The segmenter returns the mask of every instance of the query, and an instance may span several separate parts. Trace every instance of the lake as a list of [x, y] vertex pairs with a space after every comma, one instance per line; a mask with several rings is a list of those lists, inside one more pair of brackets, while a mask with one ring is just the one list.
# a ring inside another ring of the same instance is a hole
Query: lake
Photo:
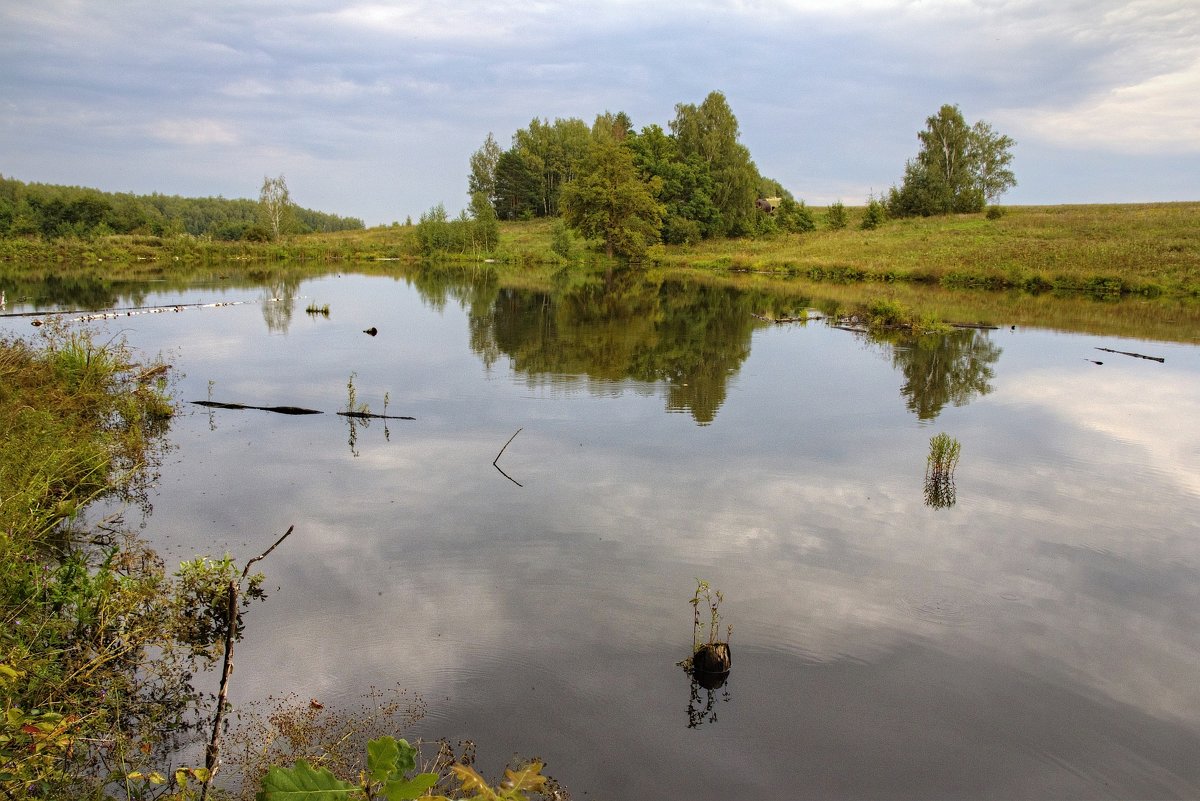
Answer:
[[[547, 760], [549, 772], [579, 798], [1198, 798], [1200, 793], [1200, 348], [1187, 322], [1172, 341], [1065, 332], [994, 317], [996, 328], [914, 338], [843, 331], [824, 318], [776, 325], [756, 317], [827, 317], [798, 297], [710, 282], [644, 281], [639, 273], [562, 275], [553, 287], [502, 285], [490, 271], [396, 268], [396, 274], [324, 273], [301, 278], [124, 285], [59, 293], [39, 308], [126, 309], [91, 325], [175, 366], [174, 396], [181, 401], [143, 531], [169, 562], [229, 551], [243, 564], [294, 524], [292, 536], [261, 564], [270, 598], [250, 611], [230, 692], [238, 708], [290, 693], [332, 711], [357, 709], [373, 688], [403, 690], [425, 713], [399, 736], [476, 742], [481, 770], [494, 775], [514, 753]], [[677, 664], [691, 653], [697, 579], [722, 592], [721, 625], [732, 624], [733, 669], [722, 687], [701, 687]], [[962, 443], [956, 471], [931, 485], [926, 473], [931, 438], [942, 432]], [[196, 400], [321, 410], [306, 417], [193, 405]], [[415, 418], [365, 421], [338, 416], [350, 398], [376, 412]], [[3, 331], [30, 332], [28, 317], [3, 317]], [[8, 313], [35, 310], [8, 291]]]

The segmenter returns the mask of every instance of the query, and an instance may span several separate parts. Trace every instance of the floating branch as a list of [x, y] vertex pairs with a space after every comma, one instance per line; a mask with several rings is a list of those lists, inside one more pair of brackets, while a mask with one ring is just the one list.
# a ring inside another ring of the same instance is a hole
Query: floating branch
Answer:
[[417, 418], [410, 416], [398, 416], [359, 411], [338, 411], [337, 415], [351, 418], [364, 419], [381, 419], [414, 420]]
[[269, 407], [211, 401], [192, 401], [193, 404], [207, 407], [237, 410], [258, 410], [289, 415], [303, 415], [322, 414], [322, 411], [292, 406], [273, 406]]
[[493, 461], [493, 466], [503, 475], [519, 487], [524, 487], [521, 483], [517, 481], [510, 476], [502, 469], [498, 466], [498, 461], [508, 446], [523, 429], [522, 428], [518, 428], [501, 449]]
[[1100, 347], [1095, 349], [1105, 352], [1123, 355], [1164, 363], [1166, 358], [1160, 357], [1146, 355], [1133, 352], [1129, 352]]

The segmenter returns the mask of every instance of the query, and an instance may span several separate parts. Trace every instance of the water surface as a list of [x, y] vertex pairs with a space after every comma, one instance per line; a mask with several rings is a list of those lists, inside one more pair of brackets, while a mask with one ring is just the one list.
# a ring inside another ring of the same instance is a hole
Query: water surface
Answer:
[[[537, 291], [419, 271], [408, 276], [332, 274], [286, 283], [143, 288], [108, 305], [229, 304], [126, 316], [93, 324], [175, 364], [179, 399], [317, 408], [325, 414], [299, 417], [185, 406], [175, 423], [145, 532], [171, 561], [230, 550], [241, 561], [260, 552], [292, 523], [296, 533], [263, 564], [271, 597], [252, 611], [231, 691], [236, 704], [290, 691], [333, 708], [354, 706], [370, 687], [402, 687], [424, 699], [429, 712], [406, 736], [473, 738], [485, 769], [494, 771], [514, 753], [540, 757], [577, 798], [1183, 798], [1200, 796], [1200, 378], [1196, 345], [1009, 327], [924, 338], [870, 338], [816, 321], [772, 326], [754, 314], [801, 315], [805, 304], [759, 292], [609, 274]], [[735, 661], [728, 683], [709, 693], [675, 665], [691, 649], [691, 596], [699, 577], [723, 591]], [[963, 444], [950, 504], [928, 505], [924, 481], [930, 437], [943, 431]], [[340, 416], [352, 377], [358, 403], [416, 420], [355, 424]], [[1162, 363], [1096, 350], [1101, 347], [1160, 356]], [[3, 329], [25, 331], [27, 318], [4, 318]], [[304, 314], [308, 302], [330, 306], [330, 316]]]

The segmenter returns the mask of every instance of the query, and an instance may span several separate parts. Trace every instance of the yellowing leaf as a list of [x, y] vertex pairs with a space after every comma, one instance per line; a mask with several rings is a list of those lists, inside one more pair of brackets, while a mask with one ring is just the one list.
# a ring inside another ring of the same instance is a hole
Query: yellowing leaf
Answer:
[[475, 792], [478, 797], [491, 801], [495, 801], [499, 797], [482, 776], [469, 766], [455, 764], [450, 767], [460, 782], [463, 791]]
[[505, 774], [506, 779], [503, 785], [504, 789], [518, 791], [538, 791], [542, 789], [547, 779], [540, 774], [544, 764], [538, 762], [532, 762], [516, 772], [510, 769], [506, 769]]

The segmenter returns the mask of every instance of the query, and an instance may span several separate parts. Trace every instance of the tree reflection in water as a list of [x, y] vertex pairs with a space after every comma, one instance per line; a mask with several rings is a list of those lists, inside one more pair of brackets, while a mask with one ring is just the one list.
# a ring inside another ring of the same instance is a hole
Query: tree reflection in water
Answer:
[[689, 412], [700, 425], [711, 423], [726, 397], [727, 382], [749, 355], [756, 313], [768, 302], [756, 294], [695, 283], [653, 282], [635, 270], [590, 275], [555, 293], [510, 288], [494, 289], [490, 304], [475, 294], [469, 307], [471, 348], [490, 366], [501, 353], [511, 359], [513, 369], [534, 381], [582, 379], [610, 383], [628, 380], [666, 383], [668, 410]]
[[921, 420], [935, 420], [946, 404], [963, 407], [975, 397], [992, 392], [990, 381], [994, 376], [994, 366], [1003, 350], [991, 340], [984, 330], [964, 329], [941, 335], [898, 335], [891, 332], [872, 336], [875, 340], [892, 342], [892, 365], [899, 369], [906, 380], [901, 390], [908, 408]]
[[[614, 382], [631, 381], [665, 384], [667, 410], [688, 412], [699, 425], [711, 424], [726, 399], [728, 383], [749, 356], [753, 331], [762, 325], [760, 315], [772, 315], [774, 319], [804, 317], [812, 299], [759, 290], [649, 277], [637, 269], [596, 271], [563, 270], [550, 290], [502, 286], [492, 270], [468, 271], [423, 267], [409, 275], [427, 303], [439, 309], [454, 298], [467, 310], [470, 347], [489, 368], [503, 356], [532, 383], [594, 382], [593, 391], [612, 392]], [[960, 406], [993, 390], [990, 384], [1001, 350], [983, 330], [965, 329], [941, 335], [915, 336], [892, 331], [869, 333], [871, 341], [891, 346], [891, 362], [906, 378], [902, 390], [908, 408], [922, 420], [934, 420], [947, 403]]]

